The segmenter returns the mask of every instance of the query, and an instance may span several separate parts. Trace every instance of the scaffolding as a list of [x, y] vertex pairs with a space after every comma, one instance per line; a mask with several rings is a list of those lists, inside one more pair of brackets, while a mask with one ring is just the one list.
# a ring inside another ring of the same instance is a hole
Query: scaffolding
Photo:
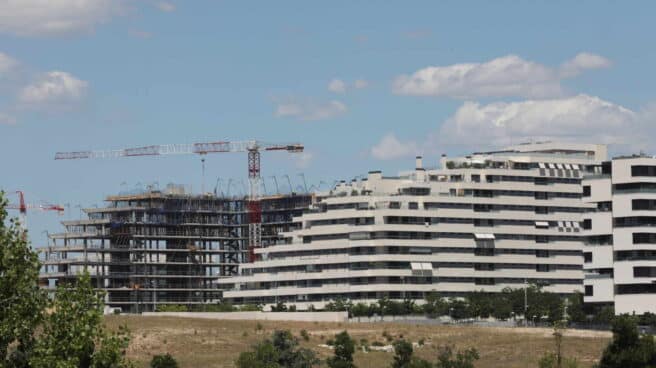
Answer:
[[[42, 250], [42, 271], [40, 277], [43, 285], [53, 286], [66, 281], [73, 281], [84, 269], [89, 273], [96, 288], [106, 291], [106, 306], [134, 313], [156, 310], [158, 305], [177, 304], [192, 306], [215, 303], [221, 299], [221, 290], [217, 288], [217, 279], [238, 274], [239, 264], [249, 262], [249, 214], [247, 197], [223, 197], [185, 194], [183, 188], [175, 186], [164, 191], [154, 190], [106, 197], [107, 207], [84, 209], [87, 219], [64, 221], [65, 233], [49, 234], [49, 245]], [[280, 234], [301, 226], [293, 221], [315, 200], [311, 194], [293, 194], [262, 197], [262, 248], [287, 242]]]

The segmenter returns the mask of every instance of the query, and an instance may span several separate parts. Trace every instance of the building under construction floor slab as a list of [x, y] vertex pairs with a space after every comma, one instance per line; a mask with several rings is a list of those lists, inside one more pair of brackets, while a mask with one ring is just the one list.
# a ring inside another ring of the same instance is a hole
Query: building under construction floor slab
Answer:
[[[107, 207], [83, 209], [88, 219], [62, 221], [66, 232], [49, 235], [49, 246], [43, 249], [41, 283], [50, 285], [73, 280], [86, 268], [97, 288], [106, 291], [106, 305], [127, 312], [154, 311], [158, 305], [175, 304], [195, 306], [217, 302], [222, 295], [215, 282], [220, 278], [238, 274], [239, 264], [249, 262], [248, 235], [248, 198], [227, 198], [210, 195], [186, 195], [182, 186], [170, 186], [164, 191], [148, 191], [136, 194], [110, 196], [106, 198]], [[293, 221], [314, 201], [312, 194], [293, 194], [262, 197], [261, 201], [262, 215], [262, 247], [287, 242], [279, 235], [301, 226]]]

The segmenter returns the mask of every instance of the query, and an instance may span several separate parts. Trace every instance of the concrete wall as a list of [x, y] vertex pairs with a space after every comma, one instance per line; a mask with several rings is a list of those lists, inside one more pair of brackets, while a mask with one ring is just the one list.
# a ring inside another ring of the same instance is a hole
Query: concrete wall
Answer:
[[148, 312], [141, 314], [145, 316], [175, 317], [186, 318], [214, 319], [219, 320], [260, 320], [283, 321], [332, 322], [344, 322], [348, 321], [348, 312], [256, 312], [228, 312], [224, 313], [218, 312]]

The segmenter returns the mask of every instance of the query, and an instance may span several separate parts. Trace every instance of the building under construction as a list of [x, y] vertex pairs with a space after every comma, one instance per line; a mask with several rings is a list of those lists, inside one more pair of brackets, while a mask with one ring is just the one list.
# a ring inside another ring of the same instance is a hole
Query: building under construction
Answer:
[[[219, 278], [237, 275], [239, 264], [249, 261], [249, 219], [248, 198], [228, 198], [211, 195], [192, 195], [185, 192], [184, 187], [169, 185], [166, 190], [150, 190], [134, 194], [123, 194], [106, 197], [107, 207], [84, 209], [87, 219], [63, 221], [65, 232], [49, 235], [49, 246], [44, 249], [42, 282], [51, 284], [74, 279], [86, 268], [97, 288], [106, 291], [106, 305], [127, 312], [153, 311], [158, 305], [177, 304], [192, 306], [218, 302], [222, 294], [216, 282]], [[261, 247], [287, 242], [280, 234], [298, 228], [300, 224], [292, 222], [314, 201], [311, 194], [288, 194], [261, 197], [262, 224]]]

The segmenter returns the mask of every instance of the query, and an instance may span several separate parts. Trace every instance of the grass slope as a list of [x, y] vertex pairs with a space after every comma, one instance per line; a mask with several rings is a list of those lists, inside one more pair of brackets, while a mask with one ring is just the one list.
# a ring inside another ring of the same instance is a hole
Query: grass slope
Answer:
[[[414, 350], [418, 356], [434, 361], [436, 356], [436, 346], [454, 343], [457, 348], [476, 347], [482, 357], [476, 364], [477, 368], [505, 367], [512, 368], [537, 367], [537, 361], [542, 354], [553, 349], [552, 331], [548, 329], [492, 328], [461, 326], [432, 326], [385, 323], [367, 324], [288, 322], [260, 321], [260, 331], [256, 321], [224, 321], [168, 317], [106, 316], [106, 325], [113, 330], [122, 324], [127, 324], [132, 333], [132, 341], [128, 351], [129, 357], [137, 361], [139, 367], [147, 367], [152, 355], [169, 352], [184, 367], [234, 367], [234, 362], [240, 352], [247, 350], [256, 342], [270, 335], [274, 329], [287, 329], [300, 339], [302, 345], [316, 351], [322, 359], [332, 354], [331, 350], [318, 346], [345, 328], [357, 342], [365, 338], [369, 344], [375, 341], [387, 344], [384, 332], [394, 338], [403, 337], [414, 342], [424, 339], [425, 345]], [[567, 330], [564, 341], [564, 355], [578, 358], [583, 367], [591, 367], [600, 356], [610, 337], [610, 333], [573, 330]], [[388, 367], [392, 359], [392, 353], [359, 351], [356, 355], [356, 363], [359, 368], [375, 368]], [[299, 336], [302, 329], [307, 330], [311, 339], [306, 342]]]

